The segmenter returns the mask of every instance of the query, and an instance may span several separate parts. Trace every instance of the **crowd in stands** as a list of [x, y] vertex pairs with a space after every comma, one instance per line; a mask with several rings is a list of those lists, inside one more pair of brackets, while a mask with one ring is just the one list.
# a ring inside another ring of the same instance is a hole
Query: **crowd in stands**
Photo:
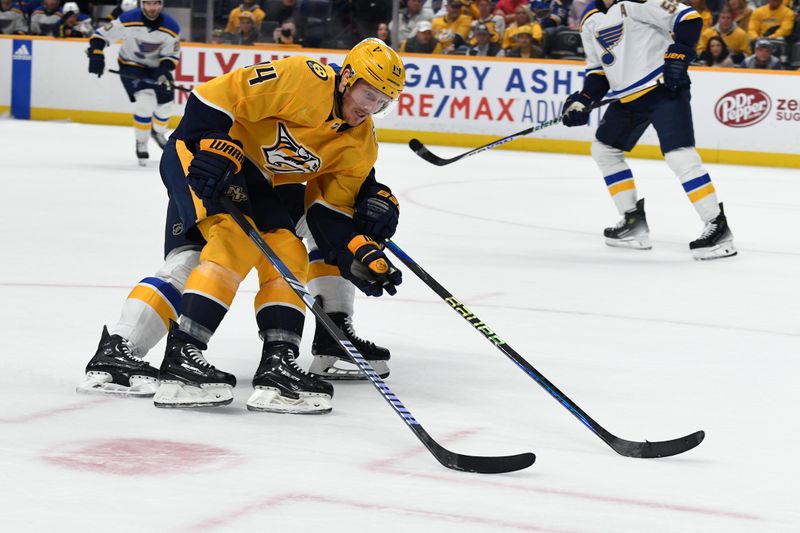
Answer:
[[[299, 47], [348, 49], [364, 38], [377, 35], [400, 52], [503, 57], [581, 59], [583, 55], [579, 31], [582, 15], [592, 0], [401, 0], [396, 42], [392, 42], [393, 26], [391, 0], [219, 0], [214, 2], [214, 29], [210, 42], [243, 45], [270, 43]], [[685, 0], [701, 14], [704, 28], [697, 46], [697, 64], [709, 66], [775, 69], [800, 68], [800, 0]], [[44, 35], [59, 37], [89, 37], [96, 26], [137, 5], [137, 0], [121, 0], [105, 20], [92, 20], [95, 3], [84, 1], [38, 0], [0, 0], [0, 33]]]

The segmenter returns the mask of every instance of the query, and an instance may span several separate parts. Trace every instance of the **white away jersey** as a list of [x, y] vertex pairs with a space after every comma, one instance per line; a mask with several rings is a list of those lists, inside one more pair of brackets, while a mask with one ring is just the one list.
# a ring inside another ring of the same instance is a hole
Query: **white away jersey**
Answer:
[[180, 48], [179, 39], [180, 29], [178, 23], [166, 13], [161, 14], [162, 19], [160, 25], [156, 28], [152, 29], [145, 24], [145, 20], [140, 9], [137, 8], [124, 13], [117, 19], [96, 30], [94, 37], [102, 38], [107, 42], [112, 42], [118, 39], [123, 39], [123, 43], [119, 53], [119, 61], [127, 65], [152, 68], [158, 67], [161, 60], [168, 59], [177, 63], [180, 57]]
[[671, 33], [679, 22], [700, 16], [693, 8], [673, 0], [618, 0], [604, 14], [592, 2], [584, 13], [581, 24], [581, 35], [587, 59], [586, 75], [606, 75], [609, 83], [610, 89], [606, 96], [620, 98], [622, 102], [633, 100], [656, 85], [662, 73], [665, 53], [669, 45], [673, 43]]

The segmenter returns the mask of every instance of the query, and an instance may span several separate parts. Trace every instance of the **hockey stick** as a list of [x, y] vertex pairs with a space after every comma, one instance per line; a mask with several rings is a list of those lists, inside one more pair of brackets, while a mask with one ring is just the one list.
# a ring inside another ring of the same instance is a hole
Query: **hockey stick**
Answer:
[[459, 314], [560, 403], [588, 428], [620, 455], [638, 458], [652, 458], [672, 456], [688, 451], [701, 443], [706, 435], [702, 430], [683, 437], [668, 441], [650, 442], [629, 441], [615, 436], [602, 427], [513, 349], [482, 321], [422, 268], [391, 240], [387, 240], [386, 245], [401, 262], [412, 271]]
[[[117, 70], [109, 70], [108, 73], [116, 74], [123, 78], [142, 81], [150, 83], [152, 85], [163, 85], [154, 80], [129, 74], [121, 72]], [[176, 85], [173, 83], [168, 84], [174, 89], [177, 90], [190, 93], [192, 89], [184, 86]]]
[[479, 473], [503, 473], [517, 471], [531, 466], [535, 460], [534, 453], [525, 453], [508, 456], [479, 456], [463, 455], [447, 450], [436, 442], [415, 419], [411, 413], [378, 375], [372, 367], [332, 321], [313, 297], [233, 203], [229, 197], [223, 196], [221, 200], [222, 205], [261, 252], [265, 255], [287, 283], [347, 353], [360, 370], [371, 382], [387, 402], [439, 462], [445, 467], [456, 470]]
[[[521, 137], [559, 123], [563, 120], [563, 114], [550, 120], [497, 140], [490, 143], [461, 154], [452, 158], [446, 159], [433, 154], [422, 142], [415, 138], [411, 139], [408, 144], [412, 151], [417, 155], [430, 163], [439, 166], [443, 166], [448, 165], [462, 159], [496, 147]], [[586, 109], [589, 111], [617, 101], [617, 99], [606, 99], [591, 105]]]

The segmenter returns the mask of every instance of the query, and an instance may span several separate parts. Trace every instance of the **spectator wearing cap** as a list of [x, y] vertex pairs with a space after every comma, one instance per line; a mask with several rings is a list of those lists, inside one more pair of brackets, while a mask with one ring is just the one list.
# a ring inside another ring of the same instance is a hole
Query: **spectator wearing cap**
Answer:
[[747, 56], [751, 54], [750, 40], [746, 32], [734, 22], [732, 12], [727, 9], [723, 9], [719, 14], [718, 20], [717, 24], [703, 31], [698, 42], [697, 51], [698, 53], [706, 50], [709, 40], [714, 37], [720, 37], [724, 42], [731, 54], [733, 62], [740, 63]]
[[469, 15], [462, 14], [462, 4], [460, 0], [450, 0], [447, 5], [446, 12], [444, 16], [433, 19], [432, 24], [432, 29], [435, 39], [441, 43], [444, 53], [452, 53], [459, 47], [465, 44], [468, 36], [472, 19]]
[[543, 33], [542, 29], [538, 22], [533, 22], [534, 18], [531, 10], [527, 5], [519, 6], [515, 9], [515, 17], [514, 22], [507, 26], [502, 43], [503, 50], [509, 50], [517, 44], [514, 38], [515, 34], [524, 26], [532, 26], [534, 39], [541, 43]]
[[255, 28], [259, 30], [265, 17], [265, 12], [261, 9], [260, 5], [256, 4], [254, 0], [242, 0], [242, 4], [230, 11], [228, 22], [225, 28], [225, 32], [233, 34], [238, 33], [238, 28], [240, 27], [239, 20], [243, 13], [248, 13], [252, 16], [255, 23]]
[[237, 18], [238, 24], [236, 31], [227, 35], [226, 40], [227, 44], [246, 45], [251, 45], [260, 40], [260, 33], [256, 25], [256, 19], [253, 12], [245, 11], [240, 13]]
[[480, 23], [474, 28], [474, 35], [475, 43], [470, 46], [465, 54], [468, 56], [501, 57], [505, 55], [498, 41], [492, 41], [492, 35], [489, 28], [486, 24]]
[[746, 58], [741, 65], [743, 68], [754, 69], [760, 69], [781, 70], [782, 67], [779, 59], [772, 55], [773, 47], [772, 43], [767, 39], [760, 39], [755, 42], [755, 49], [754, 54]]
[[471, 24], [470, 45], [475, 44], [474, 36], [475, 28], [480, 24], [484, 24], [489, 30], [492, 35], [493, 42], [498, 42], [502, 39], [505, 29], [505, 20], [501, 15], [492, 13], [492, 5], [490, 0], [477, 0], [478, 15]]
[[0, 0], [0, 34], [26, 34], [28, 31], [28, 24], [26, 18], [21, 9], [15, 6], [13, 0]]
[[[406, 8], [400, 10], [398, 29], [398, 40], [402, 42], [415, 36], [417, 25], [421, 21], [431, 21], [433, 18], [433, 13], [431, 9], [423, 9], [423, 0], [406, 0]], [[389, 25], [390, 33], [392, 29], [394, 21], [391, 21]]]
[[751, 39], [768, 38], [774, 39], [785, 38], [791, 34], [794, 26], [795, 14], [792, 10], [784, 5], [782, 0], [768, 0], [767, 4], [754, 10], [749, 22], [748, 33]]
[[534, 31], [532, 25], [524, 25], [518, 29], [514, 36], [517, 45], [505, 54], [506, 57], [524, 58], [541, 58], [545, 57], [544, 51], [535, 40], [533, 35]]
[[417, 25], [414, 37], [406, 40], [402, 41], [399, 51], [405, 53], [438, 54], [442, 53], [442, 46], [433, 35], [432, 28], [432, 23], [423, 19]]

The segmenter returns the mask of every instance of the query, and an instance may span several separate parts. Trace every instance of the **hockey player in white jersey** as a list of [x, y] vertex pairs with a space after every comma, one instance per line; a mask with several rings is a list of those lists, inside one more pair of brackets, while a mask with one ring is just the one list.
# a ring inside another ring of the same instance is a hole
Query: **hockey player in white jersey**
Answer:
[[623, 154], [635, 146], [648, 125], [652, 124], [657, 133], [666, 162], [679, 179], [686, 193], [704, 224], [701, 235], [689, 245], [695, 258], [704, 260], [737, 255], [722, 204], [718, 202], [714, 186], [696, 150], [690, 102], [688, 66], [695, 58], [695, 49], [702, 27], [702, 19], [694, 9], [675, 0], [597, 0], [588, 6], [582, 17], [581, 34], [587, 58], [585, 82], [582, 90], [569, 96], [565, 102], [563, 123], [567, 126], [580, 126], [588, 123], [591, 105], [605, 97], [619, 99], [608, 107], [598, 127], [591, 150], [622, 219], [616, 226], [605, 229], [606, 243], [611, 246], [645, 249], [652, 247], [644, 209], [644, 199], [638, 199], [634, 178]]
[[151, 136], [161, 148], [166, 144], [167, 123], [172, 113], [174, 93], [172, 72], [180, 59], [179, 25], [172, 17], [162, 12], [163, 0], [140, 0], [140, 7], [122, 13], [120, 17], [97, 29], [92, 38], [87, 53], [89, 57], [89, 72], [101, 77], [105, 69], [104, 49], [106, 45], [119, 39], [124, 39], [118, 58], [120, 78], [131, 101], [135, 103], [133, 122], [136, 140], [136, 155], [143, 166], [149, 157], [148, 142]]

